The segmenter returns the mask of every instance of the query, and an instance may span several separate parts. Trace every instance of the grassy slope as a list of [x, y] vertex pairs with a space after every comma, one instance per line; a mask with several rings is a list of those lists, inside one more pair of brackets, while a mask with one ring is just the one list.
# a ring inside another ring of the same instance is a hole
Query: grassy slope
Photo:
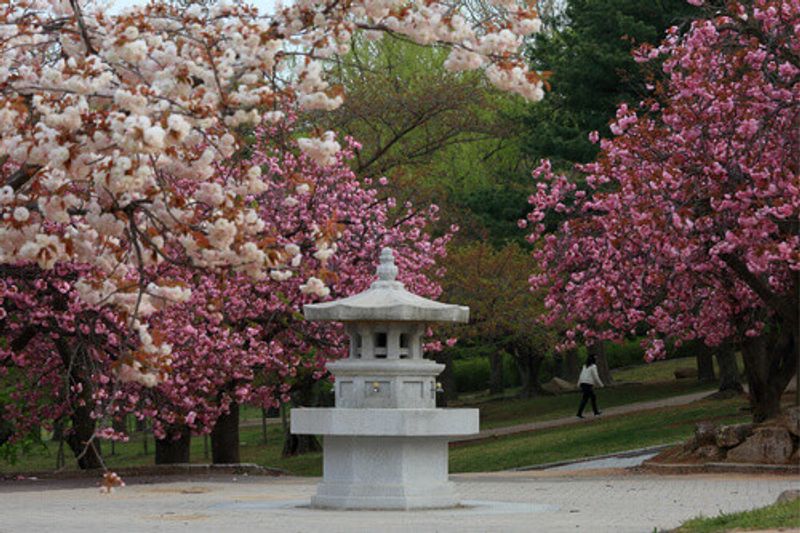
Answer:
[[800, 499], [794, 501], [771, 505], [766, 507], [732, 514], [722, 514], [716, 517], [699, 517], [688, 521], [675, 531], [679, 533], [711, 533], [735, 530], [762, 530], [770, 528], [790, 528], [795, 531], [800, 530]]
[[452, 472], [491, 471], [587, 457], [677, 441], [688, 437], [692, 432], [696, 423], [702, 420], [713, 420], [724, 423], [730, 423], [748, 420], [748, 415], [740, 410], [745, 404], [740, 398], [722, 401], [707, 400], [684, 406], [668, 408], [612, 417], [593, 419], [588, 423], [515, 435], [451, 448], [450, 465]]
[[[488, 429], [531, 422], [574, 416], [581, 397], [577, 392], [554, 396], [548, 396], [529, 399], [508, 399], [500, 401], [492, 401], [469, 405], [473, 407], [479, 407], [481, 412], [481, 429]], [[662, 399], [680, 395], [703, 391], [713, 392], [714, 384], [700, 383], [694, 380], [657, 383], [633, 384], [623, 384], [613, 387], [603, 388], [596, 391], [599, 409], [603, 409], [632, 403]]]
[[[674, 372], [677, 368], [696, 366], [694, 358], [682, 358], [639, 365], [615, 370], [612, 375], [618, 384], [614, 387], [597, 390], [599, 407], [603, 409], [635, 402], [642, 402], [660, 399], [707, 390], [711, 393], [717, 386], [713, 383], [700, 383], [693, 379], [675, 381]], [[463, 396], [462, 401], [454, 403], [453, 407], [479, 407], [481, 411], [481, 428], [486, 429], [569, 416], [573, 415], [579, 401], [579, 393], [529, 399], [516, 399], [517, 389], [510, 389], [504, 395], [490, 396], [485, 393], [477, 393]]]
[[[628, 367], [618, 369], [612, 372], [615, 379], [619, 381], [630, 382], [648, 382], [667, 381], [674, 380], [674, 371], [679, 368], [696, 368], [696, 363], [695, 358], [677, 358], [673, 359]], [[740, 372], [744, 368], [741, 354], [737, 354], [737, 362]], [[713, 362], [716, 375], [720, 374], [719, 373], [716, 357]]]

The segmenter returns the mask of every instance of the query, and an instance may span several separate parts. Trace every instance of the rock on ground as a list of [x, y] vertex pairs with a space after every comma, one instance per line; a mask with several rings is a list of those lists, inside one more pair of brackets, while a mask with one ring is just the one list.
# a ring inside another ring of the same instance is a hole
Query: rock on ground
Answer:
[[696, 368], [690, 368], [687, 367], [683, 368], [677, 368], [674, 373], [676, 379], [681, 379], [698, 378], [698, 372]]
[[777, 499], [775, 503], [782, 503], [795, 501], [800, 499], [800, 489], [790, 489], [782, 492]]
[[782, 427], [761, 427], [751, 436], [738, 446], [728, 451], [727, 458], [728, 462], [749, 463], [786, 464], [793, 452], [793, 443], [788, 431]]
[[724, 448], [731, 448], [737, 446], [753, 433], [754, 424], [749, 423], [741, 424], [721, 426], [716, 430], [715, 438], [717, 446]]
[[782, 417], [783, 422], [788, 431], [797, 437], [800, 437], [800, 406], [794, 406], [786, 409]]

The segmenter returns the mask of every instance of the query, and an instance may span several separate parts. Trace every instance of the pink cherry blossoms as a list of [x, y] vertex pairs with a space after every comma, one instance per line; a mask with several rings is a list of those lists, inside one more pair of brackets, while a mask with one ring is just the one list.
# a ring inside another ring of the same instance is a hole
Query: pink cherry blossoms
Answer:
[[[640, 59], [662, 58], [666, 82], [636, 108], [622, 104], [611, 127], [617, 137], [602, 141], [598, 161], [579, 168], [583, 182], [553, 173], [547, 161], [536, 170], [537, 190], [530, 198], [533, 210], [528, 217], [542, 273], [531, 277], [532, 287], [547, 288], [547, 320], [573, 323], [566, 342], [618, 339], [645, 324], [650, 334], [649, 358], [663, 356], [663, 337], [682, 339], [702, 338], [711, 345], [778, 334], [784, 338], [771, 356], [780, 374], [773, 383], [779, 395], [796, 362], [798, 310], [800, 287], [800, 170], [797, 156], [800, 151], [800, 38], [800, 2], [760, 1], [730, 5], [730, 13], [695, 22], [684, 37], [673, 28], [661, 47], [640, 49]], [[554, 212], [565, 218], [553, 232], [548, 218]]]
[[436, 209], [417, 212], [410, 207], [398, 223], [392, 223], [388, 211], [389, 199], [381, 199], [377, 189], [364, 189], [344, 161], [353, 154], [348, 149], [339, 153], [334, 163], [321, 167], [297, 148], [286, 125], [260, 128], [249, 161], [263, 170], [262, 179], [271, 186], [257, 197], [259, 215], [274, 235], [283, 235], [274, 245], [292, 257], [283, 266], [256, 283], [245, 274], [197, 276], [185, 270], [193, 293], [189, 301], [152, 316], [151, 322], [158, 331], [164, 331], [173, 349], [174, 360], [165, 381], [150, 391], [142, 391], [141, 416], [153, 417], [156, 437], [165, 437], [171, 429], [186, 425], [199, 434], [210, 431], [218, 417], [227, 411], [231, 402], [256, 404], [270, 408], [288, 400], [291, 379], [301, 366], [313, 369], [317, 380], [325, 374], [325, 361], [343, 355], [346, 344], [339, 327], [306, 322], [301, 318], [302, 305], [327, 297], [342, 297], [366, 289], [373, 278], [377, 254], [384, 245], [396, 248], [404, 282], [412, 291], [434, 298], [442, 291], [436, 280], [443, 272], [435, 267], [436, 259], [443, 256], [450, 234], [433, 239], [426, 232], [427, 225], [436, 218]]

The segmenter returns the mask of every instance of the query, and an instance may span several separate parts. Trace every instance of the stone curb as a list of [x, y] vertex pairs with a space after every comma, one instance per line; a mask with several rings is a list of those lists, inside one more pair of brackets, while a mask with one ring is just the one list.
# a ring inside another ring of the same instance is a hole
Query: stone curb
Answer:
[[653, 452], [658, 452], [669, 448], [675, 446], [678, 442], [658, 445], [619, 452], [587, 457], [579, 459], [567, 460], [514, 468], [509, 471], [530, 471], [543, 470], [567, 465], [576, 464], [612, 458], [620, 458], [633, 457]]
[[[290, 475], [287, 471], [281, 469], [264, 467], [251, 463], [225, 464], [203, 464], [182, 463], [178, 464], [155, 465], [132, 467], [125, 467], [117, 469], [108, 468], [124, 478], [162, 476], [216, 474], [233, 475], [276, 476]], [[21, 478], [56, 479], [70, 479], [93, 478], [99, 477], [102, 473], [100, 469], [90, 470], [48, 471], [5, 475], [0, 473], [0, 480], [13, 480]]]
[[687, 463], [658, 463], [650, 461], [646, 461], [637, 468], [642, 471], [666, 475], [675, 474], [718, 473], [766, 474], [789, 475], [800, 475], [800, 468], [796, 465], [781, 465], [746, 463], [722, 463], [718, 462], [697, 464]]

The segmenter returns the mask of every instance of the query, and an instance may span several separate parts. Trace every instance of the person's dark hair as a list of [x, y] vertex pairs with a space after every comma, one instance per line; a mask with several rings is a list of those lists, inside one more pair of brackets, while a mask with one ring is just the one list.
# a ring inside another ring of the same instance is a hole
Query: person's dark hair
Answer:
[[589, 355], [588, 356], [585, 365], [587, 367], [596, 364], [596, 360], [595, 355], [591, 354]]

